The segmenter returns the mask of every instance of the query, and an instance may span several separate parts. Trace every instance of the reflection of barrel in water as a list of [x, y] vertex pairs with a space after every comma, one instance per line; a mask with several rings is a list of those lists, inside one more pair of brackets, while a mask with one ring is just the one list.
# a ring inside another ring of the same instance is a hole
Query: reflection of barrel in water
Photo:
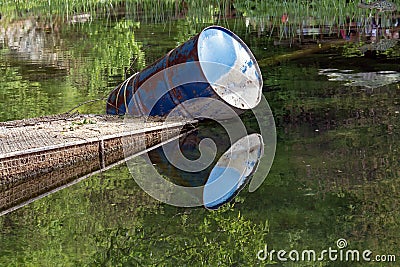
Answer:
[[[228, 135], [222, 126], [213, 122], [201, 123], [198, 128], [190, 133], [181, 137], [176, 145], [180, 147], [171, 147], [171, 143], [148, 152], [148, 155], [151, 161], [156, 167], [158, 172], [172, 182], [178, 185], [192, 187], [200, 186], [204, 185], [208, 175], [212, 169], [212, 165], [216, 165], [216, 159], [224, 153], [230, 146]], [[181, 156], [189, 160], [191, 165], [187, 167], [179, 160]], [[200, 158], [202, 153], [207, 158], [209, 163], [195, 161]], [[203, 142], [208, 139], [216, 141], [216, 146], [212, 146], [211, 142]], [[178, 153], [178, 148], [181, 153]], [[171, 151], [168, 155], [165, 154]], [[189, 168], [194, 166], [194, 168]]]
[[[156, 168], [159, 173], [166, 179], [178, 185], [188, 187], [202, 187], [202, 198], [201, 202], [207, 209], [215, 209], [232, 200], [244, 187], [250, 180], [251, 176], [255, 171], [259, 161], [263, 153], [263, 141], [261, 135], [257, 134], [253, 134], [242, 137], [231, 145], [222, 141], [230, 138], [221, 138], [226, 132], [212, 130], [207, 132], [213, 136], [205, 136], [203, 131], [194, 132], [181, 139], [179, 143], [181, 151], [185, 158], [193, 161], [200, 158], [202, 153], [206, 154], [206, 158], [212, 155], [214, 159], [204, 168], [195, 172], [182, 169], [179, 165], [170, 163], [170, 155], [166, 156], [163, 148], [161, 147], [148, 153], [149, 158]], [[208, 138], [217, 140], [216, 149], [216, 157], [214, 158], [215, 153], [211, 152], [214, 147], [210, 145], [204, 145], [200, 148], [199, 144]]]

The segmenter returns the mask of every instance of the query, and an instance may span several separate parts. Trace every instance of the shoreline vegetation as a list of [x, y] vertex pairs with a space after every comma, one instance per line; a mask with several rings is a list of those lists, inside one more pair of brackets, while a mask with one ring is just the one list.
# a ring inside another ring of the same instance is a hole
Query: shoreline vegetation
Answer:
[[[230, 18], [246, 17], [246, 26], [251, 26], [261, 32], [267, 31], [269, 35], [277, 34], [281, 37], [291, 37], [300, 33], [311, 34], [316, 28], [320, 29], [320, 33], [328, 33], [352, 27], [361, 28], [366, 31], [368, 27], [386, 28], [393, 28], [398, 31], [400, 27], [400, 15], [399, 11], [382, 12], [378, 9], [361, 8], [358, 0], [340, 0], [336, 1], [320, 0], [265, 1], [255, 0], [160, 0], [156, 1], [148, 0], [87, 0], [83, 1], [65, 0], [44, 0], [21, 1], [4, 0], [0, 6], [0, 25], [32, 16], [48, 22], [73, 23], [90, 21], [95, 18], [123, 18], [147, 22], [162, 22], [185, 18], [196, 24], [207, 23], [218, 23]], [[400, 0], [391, 0], [395, 6], [400, 6]]]
[[[45, 32], [56, 32], [65, 24], [76, 24], [89, 23], [96, 19], [106, 19], [112, 21], [119, 21], [123, 20], [138, 23], [170, 23], [177, 20], [184, 20], [197, 32], [208, 25], [215, 24], [228, 27], [232, 24], [231, 19], [237, 18], [242, 19], [248, 32], [258, 36], [274, 40], [274, 45], [286, 46], [309, 49], [311, 44], [313, 50], [320, 50], [321, 46], [327, 47], [326, 43], [334, 45], [338, 43], [345, 45], [350, 56], [357, 56], [365, 54], [374, 57], [378, 54], [400, 54], [398, 50], [387, 52], [390, 47], [398, 48], [400, 28], [400, 13], [397, 9], [384, 12], [375, 8], [365, 8], [368, 4], [360, 5], [359, 0], [340, 0], [336, 1], [318, 0], [293, 0], [280, 2], [268, 0], [264, 1], [256, 0], [160, 0], [156, 1], [146, 0], [87, 0], [83, 1], [65, 0], [46, 0], [20, 1], [4, 0], [0, 6], [0, 46], [1, 44], [1, 31], [6, 32], [8, 28], [19, 28], [22, 22], [28, 20], [34, 21], [36, 29], [41, 29]], [[391, 0], [395, 7], [400, 6], [400, 0]], [[397, 41], [390, 42], [386, 39], [392, 39]]]

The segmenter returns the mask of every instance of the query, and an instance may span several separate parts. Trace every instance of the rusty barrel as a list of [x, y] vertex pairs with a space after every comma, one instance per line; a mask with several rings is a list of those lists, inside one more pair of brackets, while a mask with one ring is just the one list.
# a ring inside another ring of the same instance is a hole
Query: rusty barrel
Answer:
[[[203, 98], [211, 98], [219, 100], [230, 107], [239, 114], [248, 109], [254, 108], [260, 102], [262, 90], [262, 75], [255, 58], [250, 50], [240, 38], [229, 30], [219, 26], [212, 26], [206, 28], [194, 37], [173, 50], [140, 72], [130, 77], [114, 89], [108, 97], [106, 110], [108, 114], [120, 115], [127, 114], [138, 116], [166, 116], [175, 108], [188, 100]], [[194, 118], [199, 118], [206, 107], [202, 106], [202, 101], [195, 108], [190, 110], [189, 115]], [[221, 118], [232, 116], [231, 114], [219, 114], [216, 108], [216, 118]], [[194, 101], [190, 105], [197, 105]], [[183, 114], [185, 109], [183, 105]]]

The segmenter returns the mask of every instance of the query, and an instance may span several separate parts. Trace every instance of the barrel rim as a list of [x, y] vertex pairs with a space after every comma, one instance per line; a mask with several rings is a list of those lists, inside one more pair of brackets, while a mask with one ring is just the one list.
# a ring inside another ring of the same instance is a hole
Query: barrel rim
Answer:
[[[199, 40], [204, 32], [211, 29], [216, 29], [221, 30], [228, 34], [229, 35], [235, 40], [242, 45], [242, 46], [249, 55], [253, 62], [254, 66], [256, 69], [257, 73], [259, 73], [259, 77], [260, 87], [261, 89], [257, 98], [257, 100], [254, 106], [250, 106], [250, 109], [254, 108], [260, 103], [261, 99], [263, 84], [262, 72], [254, 55], [250, 49], [247, 45], [240, 37], [230, 30], [224, 27], [217, 25], [212, 25], [205, 28], [198, 34], [198, 38], [196, 46], [197, 47], [197, 51], [199, 51]], [[223, 100], [234, 107], [235, 108], [241, 110], [248, 110], [248, 108], [243, 108], [237, 105], [233, 105], [225, 100], [215, 89], [215, 93]], [[207, 78], [207, 77], [201, 65], [201, 62], [199, 58], [198, 58], [200, 65], [200, 69], [203, 75]], [[213, 87], [213, 86], [210, 82], [210, 86]]]

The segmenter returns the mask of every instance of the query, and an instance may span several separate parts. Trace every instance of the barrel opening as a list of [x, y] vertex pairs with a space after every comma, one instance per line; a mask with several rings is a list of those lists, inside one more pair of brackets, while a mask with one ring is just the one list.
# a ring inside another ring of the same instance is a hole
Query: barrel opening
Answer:
[[203, 30], [200, 34], [197, 46], [198, 50], [198, 57], [203, 74], [218, 96], [223, 100], [234, 107], [240, 109], [251, 109], [258, 105], [261, 99], [261, 91], [263, 83], [260, 69], [255, 58], [248, 47], [238, 36], [226, 29], [218, 26], [212, 26]]

